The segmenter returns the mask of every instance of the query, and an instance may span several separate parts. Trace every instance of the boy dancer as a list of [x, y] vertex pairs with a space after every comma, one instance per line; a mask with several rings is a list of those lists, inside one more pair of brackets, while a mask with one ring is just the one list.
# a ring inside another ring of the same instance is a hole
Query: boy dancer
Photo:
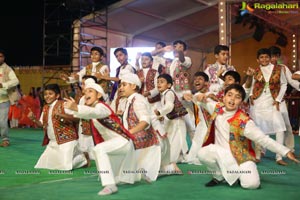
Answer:
[[[92, 75], [97, 77], [97, 79], [101, 80], [105, 77], [103, 76], [108, 76], [109, 72], [109, 67], [106, 65], [102, 63], [102, 60], [104, 55], [104, 51], [99, 47], [92, 47], [90, 51], [90, 55], [92, 63], [88, 65], [82, 69], [77, 73], [76, 74], [72, 74], [70, 77], [65, 74], [62, 74], [60, 75], [62, 79], [66, 81], [71, 83], [78, 82], [82, 82], [82, 77], [85, 75]], [[106, 86], [109, 86], [107, 85], [103, 84]]]
[[194, 87], [193, 94], [187, 93], [183, 95], [184, 101], [182, 102], [185, 106], [186, 107], [190, 107], [190, 110], [193, 110], [193, 116], [190, 118], [194, 120], [195, 128], [195, 134], [192, 140], [192, 144], [188, 154], [185, 159], [186, 162], [199, 165], [199, 161], [196, 156], [197, 156], [197, 153], [201, 147], [200, 141], [199, 140], [201, 136], [202, 135], [206, 133], [208, 120], [210, 117], [209, 113], [204, 109], [198, 106], [193, 100], [193, 96], [201, 93], [202, 94], [208, 95], [209, 94], [208, 87], [209, 83], [209, 79], [207, 74], [199, 71], [194, 74], [194, 79], [193, 83]]
[[125, 75], [120, 77], [121, 79], [119, 90], [120, 97], [126, 97], [127, 99], [126, 106], [122, 117], [123, 121], [124, 127], [128, 129], [130, 133], [134, 135], [135, 139], [133, 140], [135, 148], [135, 154], [137, 162], [137, 170], [142, 170], [137, 175], [137, 180], [144, 179], [149, 182], [151, 181], [155, 181], [158, 175], [159, 170], [161, 162], [161, 150], [157, 136], [151, 124], [151, 114], [150, 106], [146, 99], [142, 95], [137, 93], [141, 87], [141, 82], [136, 74], [129, 73]]
[[78, 136], [76, 130], [76, 125], [72, 120], [71, 116], [69, 116], [64, 112], [63, 103], [64, 103], [60, 98], [60, 87], [56, 84], [48, 84], [44, 89], [44, 97], [46, 104], [43, 108], [43, 110], [39, 120], [37, 120], [31, 110], [28, 116], [38, 127], [43, 127], [45, 135], [44, 136], [43, 145], [47, 145], [46, 149], [40, 157], [35, 167], [36, 168], [54, 169], [61, 170], [70, 170], [86, 166], [89, 166], [89, 159], [87, 154], [83, 154], [79, 149], [77, 140]]
[[[282, 67], [288, 84], [289, 84], [297, 90], [300, 91], [300, 83], [297, 81], [292, 79], [292, 74], [288, 67], [287, 66], [283, 64], [279, 64], [278, 62], [280, 58], [281, 54], [281, 50], [280, 48], [275, 46], [271, 46], [269, 49], [271, 54], [271, 63], [275, 65], [278, 65]], [[286, 130], [284, 134], [285, 137], [284, 142], [286, 146], [294, 151], [295, 144], [294, 143], [294, 137], [292, 127], [290, 121], [286, 103], [284, 99], [283, 100], [280, 104], [280, 112], [281, 112], [285, 123], [286, 129]]]
[[147, 98], [151, 106], [152, 107], [155, 103], [160, 101], [160, 96], [159, 92], [156, 87], [157, 83], [157, 78], [159, 74], [158, 74], [157, 70], [153, 69], [152, 70], [153, 59], [150, 53], [146, 52], [142, 54], [142, 60], [141, 58], [142, 64], [142, 69], [138, 70], [137, 73], [138, 77], [139, 77], [142, 84], [141, 87], [140, 92], [143, 96]]
[[136, 73], [136, 69], [128, 63], [128, 53], [126, 49], [124, 48], [117, 48], [114, 52], [114, 54], [120, 64], [120, 65], [116, 70], [116, 77], [109, 77], [109, 80], [114, 81], [110, 97], [110, 101], [112, 101], [115, 97], [116, 92], [117, 92], [120, 79], [121, 76], [128, 73], [132, 73], [134, 74]]
[[109, 195], [117, 192], [118, 190], [116, 184], [119, 182], [134, 183], [134, 177], [132, 173], [125, 173], [128, 172], [132, 172], [135, 168], [135, 161], [133, 153], [133, 146], [132, 141], [135, 137], [127, 131], [122, 125], [121, 122], [109, 106], [99, 100], [105, 94], [101, 86], [92, 82], [88, 82], [85, 87], [85, 105], [77, 105], [73, 99], [66, 99], [65, 108], [72, 110], [75, 117], [91, 120], [91, 124], [94, 142], [95, 144], [94, 153], [97, 169], [101, 178], [101, 182], [104, 187], [97, 195]]
[[[206, 104], [200, 104], [203, 106], [211, 113], [211, 117], [207, 134], [202, 139], [203, 146], [198, 153], [198, 157], [201, 163], [207, 166], [209, 171], [213, 172], [213, 179], [205, 185], [206, 187], [216, 186], [225, 180], [229, 185], [232, 185], [239, 179], [241, 187], [248, 189], [257, 189], [260, 185], [260, 180], [258, 171], [255, 162], [255, 154], [251, 146], [251, 140], [258, 143], [272, 151], [287, 157], [292, 160], [298, 163], [299, 162], [288, 148], [278, 143], [263, 133], [254, 123], [239, 107], [245, 96], [245, 92], [242, 86], [235, 84], [231, 84], [225, 90], [225, 95], [223, 99], [224, 104], [210, 102]], [[199, 101], [203, 101], [203, 95], [196, 96]]]
[[[166, 133], [167, 131], [167, 136], [170, 142], [170, 161], [175, 164], [178, 162], [182, 161], [188, 150], [186, 138], [186, 128], [183, 116], [187, 114], [187, 112], [180, 101], [175, 93], [171, 88], [173, 83], [172, 77], [167, 74], [161, 74], [158, 78], [158, 82], [157, 86], [159, 91], [161, 95], [161, 103], [162, 107], [154, 111], [158, 118], [162, 120], [164, 124]], [[176, 171], [181, 172], [177, 167]]]
[[209, 64], [206, 68], [204, 72], [209, 76], [210, 83], [209, 90], [210, 91], [215, 94], [217, 94], [217, 92], [221, 90], [222, 86], [224, 81], [219, 77], [222, 77], [226, 71], [235, 71], [235, 69], [233, 66], [229, 66], [227, 62], [228, 62], [229, 54], [229, 47], [224, 45], [217, 45], [214, 50], [214, 54], [216, 59], [216, 63], [214, 64]]
[[[250, 91], [250, 116], [259, 128], [266, 134], [276, 134], [276, 141], [282, 145], [284, 141], [284, 131], [286, 130], [285, 123], [279, 108], [285, 93], [287, 87], [287, 83], [284, 72], [282, 67], [274, 65], [269, 62], [271, 57], [269, 49], [262, 48], [258, 50], [257, 55], [257, 60], [260, 65], [255, 71], [252, 84]], [[276, 158], [277, 164], [282, 165], [287, 165], [282, 159], [281, 155], [277, 153]], [[256, 158], [260, 161], [261, 151], [259, 145], [256, 145]]]

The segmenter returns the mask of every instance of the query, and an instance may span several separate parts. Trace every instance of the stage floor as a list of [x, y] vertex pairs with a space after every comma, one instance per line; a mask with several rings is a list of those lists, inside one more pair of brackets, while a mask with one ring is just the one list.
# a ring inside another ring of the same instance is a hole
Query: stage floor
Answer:
[[[68, 172], [60, 173], [59, 171], [34, 169], [34, 166], [44, 149], [41, 145], [43, 135], [43, 131], [39, 129], [10, 129], [11, 145], [7, 148], [0, 148], [0, 200], [17, 200], [21, 199], [40, 200], [51, 200], [70, 199], [75, 200], [114, 199], [118, 200], [123, 199], [141, 199], [145, 200], [160, 199], [182, 199], [186, 200], [199, 199], [207, 200], [214, 199], [228, 199], [232, 200], [239, 199], [250, 200], [257, 199], [274, 200], [278, 199], [282, 200], [289, 199], [293, 200], [299, 198], [300, 174], [300, 165], [288, 161], [289, 165], [285, 167], [277, 165], [274, 158], [275, 154], [268, 151], [266, 155], [258, 165], [261, 179], [261, 188], [256, 190], [246, 190], [237, 185], [231, 187], [226, 184], [211, 188], [204, 187], [204, 184], [211, 179], [210, 175], [203, 173], [207, 170], [202, 166], [198, 166], [186, 164], [178, 164], [184, 173], [182, 176], [178, 175], [160, 177], [157, 181], [150, 184], [142, 182], [131, 185], [126, 184], [120, 185], [118, 193], [110, 196], [101, 197], [97, 195], [98, 191], [102, 188], [100, 183], [96, 174], [96, 167], [93, 161], [90, 168], [78, 169]], [[296, 150], [296, 154], [299, 155], [299, 137], [295, 135]]]

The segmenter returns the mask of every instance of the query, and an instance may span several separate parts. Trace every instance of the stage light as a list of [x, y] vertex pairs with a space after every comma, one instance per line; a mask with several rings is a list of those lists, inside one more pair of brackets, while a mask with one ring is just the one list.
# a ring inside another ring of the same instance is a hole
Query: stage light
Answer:
[[293, 38], [292, 43], [293, 43], [292, 47], [293, 47], [292, 53], [293, 61], [293, 66], [292, 66], [294, 70], [296, 70], [296, 66], [297, 62], [296, 64], [297, 60], [297, 46], [296, 48], [297, 44], [296, 36], [294, 33], [292, 36]]

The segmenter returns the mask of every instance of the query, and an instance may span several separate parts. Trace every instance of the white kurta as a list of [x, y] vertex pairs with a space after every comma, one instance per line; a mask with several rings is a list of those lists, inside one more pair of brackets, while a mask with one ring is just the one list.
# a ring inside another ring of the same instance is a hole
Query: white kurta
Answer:
[[[88, 152], [90, 159], [93, 160], [95, 159], [94, 156], [93, 152], [94, 144], [92, 135], [86, 135], [82, 134], [82, 120], [79, 121], [78, 132], [78, 141], [79, 147], [82, 152]], [[84, 96], [80, 98], [79, 105], [85, 105], [85, 100]]]
[[221, 69], [225, 70], [224, 71], [222, 75], [224, 76], [227, 71], [231, 71], [231, 70], [235, 71], [235, 70], [234, 66], [226, 65], [221, 65], [221, 64], [217, 62], [213, 64], [209, 64], [205, 70], [204, 71], [209, 77], [209, 91], [216, 95], [219, 91], [221, 91], [223, 87], [224, 81], [217, 76], [217, 72]]
[[[242, 184], [246, 185], [249, 183], [259, 183], [259, 176], [256, 167], [255, 163], [252, 161], [248, 161], [239, 165], [233, 156], [230, 148], [229, 141], [229, 134], [230, 126], [227, 120], [233, 117], [236, 111], [229, 112], [225, 109], [223, 114], [216, 117], [215, 122], [215, 139], [214, 144], [208, 145], [210, 146], [202, 147], [198, 153], [198, 156], [201, 163], [208, 166], [208, 169], [215, 173], [213, 175], [216, 179], [221, 180], [223, 176], [227, 182], [231, 185], [238, 179], [244, 180]], [[290, 150], [284, 146], [278, 143], [265, 134], [256, 126], [252, 120], [249, 120], [246, 125], [244, 131], [244, 136], [266, 148], [283, 156], [287, 154]], [[206, 109], [212, 114], [214, 110], [216, 103], [206, 103]], [[247, 176], [246, 180], [243, 176]]]
[[[42, 168], [56, 170], [71, 170], [75, 168], [79, 168], [87, 164], [87, 161], [83, 153], [79, 150], [78, 141], [72, 141], [68, 142], [59, 145], [56, 140], [53, 127], [52, 118], [52, 114], [53, 108], [57, 101], [54, 101], [50, 106], [48, 116], [48, 120], [47, 133], [50, 141], [42, 155], [40, 157], [36, 165], [35, 164], [35, 168]], [[45, 113], [41, 113], [40, 121], [42, 124], [43, 114]]]
[[167, 136], [169, 140], [170, 144], [170, 161], [175, 163], [181, 161], [180, 155], [185, 155], [188, 150], [188, 147], [186, 139], [186, 125], [184, 120], [183, 117], [179, 117], [171, 120], [166, 117], [166, 115], [172, 111], [174, 107], [174, 103], [175, 99], [174, 93], [168, 90], [165, 90], [161, 95], [161, 103], [162, 107], [157, 110], [160, 112], [160, 116], [164, 116], [164, 120], [163, 122], [165, 129], [166, 132], [168, 133]]
[[[265, 87], [261, 95], [254, 101], [254, 105], [250, 105], [250, 115], [258, 127], [266, 134], [274, 134], [277, 132], [282, 132], [286, 130], [284, 120], [281, 113], [277, 110], [275, 105], [272, 104], [276, 101], [272, 97], [271, 92], [268, 86]], [[283, 70], [282, 69], [280, 78], [281, 88], [279, 93], [276, 99], [277, 102], [281, 102], [286, 91], [287, 83]], [[270, 64], [267, 66], [261, 67], [261, 68], [265, 81], [268, 82], [271, 76], [274, 65]], [[252, 94], [253, 88], [255, 83], [254, 79], [251, 88], [250, 97]]]
[[158, 70], [159, 66], [159, 65], [166, 66], [166, 58], [165, 58], [161, 56], [157, 56], [159, 55], [155, 56], [151, 56], [153, 57], [153, 63], [152, 68], [156, 70]]
[[[202, 109], [204, 109], [197, 105], [199, 108], [198, 117], [200, 121], [199, 122], [195, 129], [195, 132], [189, 152], [185, 159], [185, 161], [192, 164], [201, 165], [198, 158], [197, 159], [197, 154], [200, 149], [202, 146], [202, 142], [207, 132], [207, 122], [204, 117], [202, 110]], [[200, 94], [201, 93], [197, 93], [194, 95], [194, 99], [196, 95]], [[193, 121], [195, 121], [195, 117], [194, 116]], [[192, 101], [191, 104], [193, 105]], [[207, 93], [206, 93], [204, 94], [209, 94]]]
[[100, 123], [96, 120], [107, 117], [112, 113], [104, 104], [98, 103], [95, 107], [91, 107], [82, 105], [78, 105], [78, 112], [74, 112], [74, 116], [79, 118], [88, 119], [92, 119], [93, 123], [95, 127], [101, 135], [105, 142], [100, 143], [95, 146], [93, 150], [96, 164], [98, 172], [101, 178], [102, 185], [105, 186], [120, 183], [118, 182], [133, 183], [134, 181], [134, 173], [130, 173], [135, 170], [136, 164], [134, 157], [134, 149], [132, 141], [126, 139], [117, 133], [105, 127]]
[[[91, 75], [95, 76], [97, 72], [98, 74], [99, 72], [102, 76], [103, 75], [107, 72], [109, 72], [109, 67], [107, 65], [103, 65], [99, 70], [98, 72], [96, 66], [101, 62], [92, 62], [92, 68], [91, 72], [92, 71]], [[82, 82], [82, 78], [85, 74], [86, 76], [86, 67], [82, 68], [78, 73], [77, 71], [77, 75], [79, 76], [79, 82]], [[69, 82], [72, 83], [76, 82], [76, 81], [73, 77], [69, 77]]]
[[[159, 171], [159, 170], [161, 163], [161, 149], [159, 143], [158, 145], [154, 145], [146, 148], [135, 150], [135, 157], [137, 162], [137, 166], [136, 170], [143, 170], [140, 174], [139, 171], [136, 175], [136, 179], [137, 181], [141, 180], [142, 176], [141, 176], [145, 171], [145, 175], [152, 181], [155, 181], [157, 178]], [[149, 103], [148, 103], [147, 99], [140, 94], [136, 93], [130, 95], [127, 99], [126, 107], [123, 116], [123, 121], [125, 128], [128, 128], [128, 124], [127, 120], [129, 107], [132, 102], [133, 98], [135, 98], [135, 100], [133, 104], [133, 109], [139, 121], [143, 121], [149, 123], [147, 124], [151, 125], [151, 116], [150, 112], [151, 112]], [[150, 128], [148, 126], [146, 129]]]

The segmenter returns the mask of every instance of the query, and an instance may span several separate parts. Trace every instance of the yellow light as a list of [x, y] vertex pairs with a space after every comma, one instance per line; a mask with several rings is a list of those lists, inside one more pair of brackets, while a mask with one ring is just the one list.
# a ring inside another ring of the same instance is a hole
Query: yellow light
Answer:
[[223, 16], [219, 17], [222, 19], [223, 19]]

